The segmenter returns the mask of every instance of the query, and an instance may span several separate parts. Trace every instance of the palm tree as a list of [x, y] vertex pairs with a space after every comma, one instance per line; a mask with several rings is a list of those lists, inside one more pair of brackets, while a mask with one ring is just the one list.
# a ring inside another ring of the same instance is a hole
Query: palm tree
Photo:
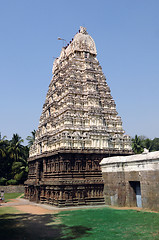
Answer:
[[132, 148], [135, 154], [139, 154], [143, 152], [143, 147], [140, 137], [139, 138], [136, 134], [134, 140], [132, 137]]
[[14, 175], [14, 179], [19, 183], [23, 183], [27, 178], [28, 170], [28, 165], [26, 160], [24, 159], [22, 159], [18, 162], [14, 162], [12, 165], [12, 174]]
[[24, 147], [21, 143], [23, 142], [23, 139], [17, 134], [13, 134], [13, 136], [10, 142], [10, 144], [8, 148], [8, 152], [10, 156], [14, 161], [18, 161], [20, 158], [24, 156]]
[[0, 134], [0, 178], [3, 179], [1, 178], [6, 178], [7, 181], [7, 178], [10, 174], [11, 170], [11, 166], [12, 162], [8, 156], [8, 150], [9, 142], [10, 141], [6, 140], [6, 136], [5, 135], [2, 139]]
[[8, 150], [10, 157], [13, 160], [12, 165], [12, 180], [13, 178], [19, 183], [25, 182], [23, 181], [26, 180], [28, 171], [28, 162], [27, 164], [28, 152], [29, 150], [27, 146], [23, 146], [22, 144], [23, 140], [18, 134], [13, 134], [12, 141], [11, 139], [10, 144]]
[[31, 133], [32, 135], [31, 136], [27, 136], [26, 140], [28, 141], [28, 147], [30, 148], [33, 144], [35, 140], [35, 138], [36, 130], [34, 129]]
[[11, 181], [15, 183], [22, 183], [26, 180], [28, 172], [28, 166], [27, 159], [29, 154], [29, 150], [28, 146], [24, 146], [22, 145], [23, 139], [17, 134], [13, 134], [13, 136], [11, 140], [10, 141], [6, 140], [6, 137], [1, 138], [1, 133], [0, 135], [0, 184], [5, 184], [7, 181], [8, 185], [10, 181]]
[[4, 158], [6, 155], [6, 144], [5, 140], [0, 140], [0, 158]]
[[0, 132], [0, 158], [2, 158], [6, 156], [6, 151], [8, 143], [7, 139], [6, 141], [6, 136], [2, 136], [4, 137], [2, 139], [1, 134]]

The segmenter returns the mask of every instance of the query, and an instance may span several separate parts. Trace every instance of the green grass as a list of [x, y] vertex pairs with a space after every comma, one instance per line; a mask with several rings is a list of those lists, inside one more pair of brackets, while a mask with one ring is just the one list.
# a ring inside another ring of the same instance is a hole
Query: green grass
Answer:
[[14, 199], [22, 195], [24, 193], [5, 193], [4, 196], [6, 202], [10, 200], [10, 199]]
[[58, 215], [61, 221], [64, 226], [62, 231], [64, 235], [61, 239], [65, 239], [96, 240], [116, 240], [124, 239], [135, 240], [146, 240], [159, 239], [159, 214], [155, 213], [147, 212], [143, 212], [132, 210], [117, 210], [109, 208], [104, 208], [102, 209], [92, 209], [62, 212]]
[[106, 207], [104, 208], [91, 209], [68, 211], [62, 211], [57, 214], [49, 214], [39, 215], [24, 213], [20, 212], [13, 208], [9, 207], [0, 207], [0, 239], [11, 240], [19, 240], [23, 239], [30, 240], [70, 240], [74, 239], [81, 240], [159, 240], [159, 214], [155, 213], [131, 210], [118, 210]]
[[[12, 207], [3, 207], [1, 208], [0, 209], [0, 216], [4, 215], [5, 214], [14, 214], [19, 213], [19, 211]], [[15, 215], [15, 217], [16, 217], [16, 216]]]

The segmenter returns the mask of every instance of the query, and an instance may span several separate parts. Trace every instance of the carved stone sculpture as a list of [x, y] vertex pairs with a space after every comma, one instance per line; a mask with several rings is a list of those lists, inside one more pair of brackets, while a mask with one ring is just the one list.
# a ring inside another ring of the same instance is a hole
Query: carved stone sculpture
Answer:
[[122, 127], [122, 122], [116, 110], [116, 106], [111, 94], [101, 67], [96, 57], [97, 53], [95, 43], [91, 36], [87, 32], [82, 26], [69, 45], [63, 48], [59, 58], [55, 59], [53, 66], [53, 76], [48, 91], [44, 105], [34, 143], [30, 149], [29, 160], [29, 174], [26, 183], [26, 188], [25, 197], [38, 202], [44, 202], [60, 206], [86, 204], [94, 204], [103, 203], [103, 182], [99, 163], [103, 157], [118, 155], [127, 155], [132, 153], [131, 146], [130, 137], [124, 134]]

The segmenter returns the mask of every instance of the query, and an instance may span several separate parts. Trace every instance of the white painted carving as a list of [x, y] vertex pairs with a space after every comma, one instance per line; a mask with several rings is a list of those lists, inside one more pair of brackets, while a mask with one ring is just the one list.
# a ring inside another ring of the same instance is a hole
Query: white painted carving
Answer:
[[110, 93], [110, 90], [106, 82], [106, 79], [96, 58], [97, 53], [95, 43], [91, 36], [87, 32], [85, 28], [81, 26], [80, 32], [75, 35], [69, 46], [62, 48], [59, 58], [56, 58], [53, 64], [53, 77], [50, 84], [39, 123], [39, 125], [34, 143], [30, 150], [30, 157], [44, 153], [50, 152], [55, 150], [64, 149], [83, 150], [104, 151], [108, 153], [108, 151], [131, 151], [131, 145], [130, 136], [124, 135], [124, 131], [122, 128], [122, 122], [116, 110], [115, 103]]

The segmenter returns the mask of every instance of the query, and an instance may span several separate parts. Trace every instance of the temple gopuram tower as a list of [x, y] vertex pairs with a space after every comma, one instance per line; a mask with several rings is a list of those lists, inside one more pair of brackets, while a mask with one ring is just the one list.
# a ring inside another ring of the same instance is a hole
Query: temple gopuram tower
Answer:
[[68, 46], [63, 47], [59, 58], [55, 59], [53, 66], [53, 76], [47, 94], [40, 119], [39, 125], [35, 137], [35, 141], [30, 150], [28, 162], [29, 166], [29, 170], [28, 179], [25, 183], [25, 197], [32, 201], [51, 204], [59, 206], [98, 204], [104, 203], [103, 191], [104, 185], [99, 162], [106, 157], [118, 155], [127, 155], [132, 154], [130, 137], [124, 134], [122, 126], [122, 122], [116, 110], [116, 106], [111, 94], [101, 67], [96, 57], [97, 53], [95, 43], [84, 27], [81, 27], [79, 32], [75, 36]]

